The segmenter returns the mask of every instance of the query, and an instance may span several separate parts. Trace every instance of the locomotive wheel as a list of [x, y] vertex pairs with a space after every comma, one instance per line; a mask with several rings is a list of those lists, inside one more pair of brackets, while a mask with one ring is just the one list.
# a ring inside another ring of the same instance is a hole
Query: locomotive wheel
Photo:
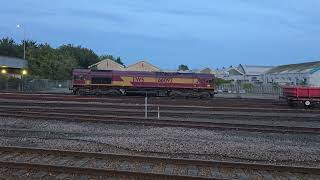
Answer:
[[208, 92], [204, 92], [200, 94], [200, 99], [209, 99], [210, 98], [210, 94]]
[[169, 96], [173, 99], [177, 98], [178, 97], [184, 97], [182, 92], [178, 91], [171, 91], [169, 94]]
[[177, 96], [178, 95], [174, 92], [170, 92], [169, 95], [171, 98], [171, 99], [175, 99]]
[[86, 94], [86, 92], [84, 91], [80, 91], [78, 92], [80, 96], [85, 96]]
[[73, 90], [73, 94], [75, 95], [79, 94], [79, 91], [77, 90]]
[[111, 89], [113, 90], [109, 90], [105, 92], [107, 94], [105, 95], [116, 96], [120, 96], [121, 94], [122, 93], [118, 90]]

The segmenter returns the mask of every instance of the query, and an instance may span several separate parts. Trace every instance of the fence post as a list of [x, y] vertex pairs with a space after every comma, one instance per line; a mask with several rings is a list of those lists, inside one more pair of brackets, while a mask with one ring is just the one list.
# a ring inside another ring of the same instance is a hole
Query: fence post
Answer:
[[147, 93], [146, 91], [145, 102], [145, 119], [149, 118], [148, 117], [147, 110], [148, 112], [148, 100]]

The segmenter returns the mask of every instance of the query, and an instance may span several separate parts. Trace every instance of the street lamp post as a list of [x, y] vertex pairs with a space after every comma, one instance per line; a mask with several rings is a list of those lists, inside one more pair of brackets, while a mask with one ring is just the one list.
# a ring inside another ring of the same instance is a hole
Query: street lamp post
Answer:
[[26, 43], [25, 45], [26, 38], [25, 40], [26, 36], [26, 33], [25, 26], [22, 26], [18, 24], [17, 27], [18, 28], [22, 28], [23, 32], [23, 51], [24, 49], [23, 59], [26, 59]]
[[24, 76], [26, 76], [28, 74], [27, 69], [26, 71], [25, 69], [21, 71], [21, 91], [24, 91]]
[[8, 81], [7, 70], [6, 69], [2, 69], [1, 72], [1, 74], [5, 75], [5, 79], [6, 81], [5, 85], [5, 89], [8, 90]]

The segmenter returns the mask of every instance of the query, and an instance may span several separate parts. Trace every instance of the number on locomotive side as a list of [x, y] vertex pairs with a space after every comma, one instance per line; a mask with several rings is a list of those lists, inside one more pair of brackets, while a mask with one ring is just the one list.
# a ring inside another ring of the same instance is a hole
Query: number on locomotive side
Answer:
[[173, 79], [171, 78], [159, 78], [158, 81], [160, 83], [172, 83]]

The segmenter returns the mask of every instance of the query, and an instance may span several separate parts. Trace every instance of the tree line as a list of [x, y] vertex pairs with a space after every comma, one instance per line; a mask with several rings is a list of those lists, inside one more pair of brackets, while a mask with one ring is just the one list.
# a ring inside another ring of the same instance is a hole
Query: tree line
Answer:
[[[72, 69], [77, 68], [85, 68], [102, 60], [106, 59], [110, 59], [122, 65], [124, 65], [122, 58], [107, 54], [101, 55], [97, 55], [93, 50], [81, 46], [77, 46], [72, 44], [64, 44], [55, 48], [51, 46], [47, 43], [38, 43], [35, 41], [29, 40], [23, 41], [19, 43], [15, 42], [12, 38], [7, 37], [0, 39], [0, 55], [3, 56], [23, 58], [24, 52], [24, 42], [26, 47], [26, 59], [28, 63], [29, 74], [34, 77], [57, 80], [61, 80], [70, 79], [72, 74]], [[190, 70], [187, 65], [181, 64], [177, 70], [182, 71]]]
[[6, 37], [0, 40], [0, 55], [3, 56], [23, 58], [24, 50], [23, 45], [25, 42], [26, 50], [26, 59], [28, 63], [29, 72], [32, 76], [49, 79], [58, 80], [70, 79], [72, 72], [72, 68], [86, 68], [91, 65], [99, 61], [107, 58], [115, 61], [120, 64], [124, 65], [121, 58], [113, 56], [108, 54], [99, 56], [92, 50], [88, 48], [83, 47], [70, 44], [64, 44], [56, 48], [52, 47], [47, 43], [37, 43], [36, 41], [28, 40], [17, 43], [11, 38]]

